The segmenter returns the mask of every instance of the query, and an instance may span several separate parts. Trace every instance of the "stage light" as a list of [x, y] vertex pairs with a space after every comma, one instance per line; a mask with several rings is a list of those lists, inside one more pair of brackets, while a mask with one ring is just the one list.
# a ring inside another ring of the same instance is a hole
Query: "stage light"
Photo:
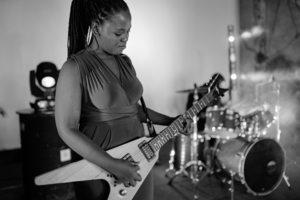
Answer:
[[231, 74], [231, 78], [232, 80], [236, 80], [237, 76], [236, 74]]
[[56, 83], [55, 79], [52, 77], [44, 77], [41, 82], [41, 85], [46, 88], [50, 88], [54, 86]]
[[228, 42], [234, 42], [234, 40], [235, 40], [233, 36], [229, 36], [228, 40], [230, 41]]
[[37, 66], [36, 71], [32, 70], [30, 72], [30, 84], [31, 94], [37, 98], [35, 102], [36, 103], [30, 103], [31, 107], [35, 109], [37, 111], [53, 111], [54, 109], [55, 93], [56, 89], [56, 85], [59, 73], [59, 72], [54, 64], [50, 62], [42, 62]]
[[230, 54], [230, 61], [232, 62], [236, 62], [236, 57], [234, 52]]

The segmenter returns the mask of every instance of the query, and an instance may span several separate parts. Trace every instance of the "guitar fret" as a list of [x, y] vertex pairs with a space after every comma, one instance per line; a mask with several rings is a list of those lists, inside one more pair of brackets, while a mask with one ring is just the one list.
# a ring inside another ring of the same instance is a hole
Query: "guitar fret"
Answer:
[[163, 133], [166, 137], [167, 138], [172, 139], [172, 137], [168, 132], [166, 129]]
[[159, 147], [160, 149], [163, 145], [159, 137], [156, 137], [157, 145], [158, 143]]
[[191, 108], [194, 112], [196, 109], [196, 113], [200, 112], [200, 110], [198, 110], [195, 104], [197, 103], [195, 103], [193, 107]]
[[173, 123], [174, 125], [177, 129], [177, 130], [181, 130], [182, 129], [176, 122], [176, 121]]
[[177, 131], [176, 127], [173, 123], [170, 125], [175, 134], [177, 134], [178, 130]]
[[[202, 109], [201, 105], [200, 105], [199, 101], [198, 102], [196, 102], [195, 107], [198, 108], [199, 111], [198, 112], [200, 112]], [[199, 108], [198, 108], [199, 107]]]
[[160, 148], [160, 147], [157, 141], [157, 138], [155, 138], [155, 145], [157, 146], [155, 146], [158, 151]]
[[200, 103], [201, 108], [204, 108], [206, 105], [204, 101], [202, 99]]
[[190, 108], [192, 109], [194, 113], [197, 113], [195, 114], [196, 116], [199, 111], [194, 107]]
[[183, 125], [185, 121], [183, 117], [184, 116], [181, 116], [177, 118], [183, 128]]
[[153, 147], [153, 150], [156, 152], [158, 150], [157, 145], [155, 140], [153, 138], [151, 147]]
[[193, 118], [193, 115], [191, 115], [190, 110], [191, 109], [187, 110], [188, 115], [189, 113], [190, 118]]
[[165, 143], [165, 139], [163, 135], [161, 134], [158, 135], [158, 136], [162, 145], [162, 147]]
[[178, 124], [179, 129], [182, 129], [183, 128], [183, 124], [178, 120], [176, 122], [177, 126]]
[[210, 101], [207, 97], [207, 95], [204, 96], [207, 101], [206, 106]]
[[169, 134], [171, 134], [172, 137], [176, 136], [175, 135], [170, 129], [172, 128], [169, 127], [165, 130], [167, 130]]
[[161, 137], [164, 144], [168, 141], [166, 137], [165, 139], [165, 137], [163, 134], [159, 134]]
[[193, 116], [193, 118], [196, 114], [191, 107], [190, 109], [188, 110], [192, 112]]

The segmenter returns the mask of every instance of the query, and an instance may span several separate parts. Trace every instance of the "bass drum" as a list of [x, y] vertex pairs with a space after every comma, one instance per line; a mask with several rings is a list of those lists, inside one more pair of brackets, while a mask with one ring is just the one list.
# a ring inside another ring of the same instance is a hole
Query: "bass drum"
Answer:
[[225, 172], [227, 177], [234, 175], [235, 179], [239, 181], [246, 186], [248, 192], [256, 196], [261, 196], [269, 194], [277, 188], [282, 179], [285, 168], [285, 154], [283, 149], [279, 143], [272, 139], [266, 138], [259, 139], [255, 141], [250, 142], [243, 138], [238, 137], [234, 139], [224, 140], [219, 140], [216, 144], [214, 153], [215, 167], [218, 171]]

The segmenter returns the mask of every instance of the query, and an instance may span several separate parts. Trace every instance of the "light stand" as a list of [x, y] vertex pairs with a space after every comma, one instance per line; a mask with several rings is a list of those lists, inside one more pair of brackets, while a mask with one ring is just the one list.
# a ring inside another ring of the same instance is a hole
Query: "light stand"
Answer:
[[236, 57], [234, 41], [235, 41], [234, 34], [234, 29], [233, 25], [229, 25], [228, 28], [228, 35], [229, 47], [228, 51], [229, 61], [229, 71], [230, 75], [229, 90], [229, 101], [231, 102], [233, 99], [232, 95], [232, 91], [236, 88], [236, 81], [237, 77], [236, 68]]

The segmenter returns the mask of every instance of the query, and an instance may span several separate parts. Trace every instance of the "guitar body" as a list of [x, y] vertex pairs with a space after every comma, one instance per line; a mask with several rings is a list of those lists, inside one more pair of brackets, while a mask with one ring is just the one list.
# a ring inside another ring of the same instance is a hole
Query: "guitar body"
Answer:
[[114, 148], [107, 151], [112, 157], [122, 159], [125, 155], [125, 153], [131, 155], [134, 160], [135, 161], [139, 162], [140, 172], [138, 173], [142, 176], [142, 181], [137, 181], [136, 187], [131, 187], [127, 188], [121, 183], [114, 185], [115, 178], [108, 172], [88, 161], [84, 159], [64, 166], [60, 168], [51, 171], [36, 177], [35, 180], [36, 185], [41, 185], [63, 183], [82, 181], [88, 180], [101, 179], [107, 181], [110, 187], [110, 192], [108, 200], [131, 200], [134, 196], [156, 162], [158, 158], [158, 151], [155, 153], [156, 155], [152, 160], [148, 161], [144, 156], [140, 150], [138, 145], [144, 141], [148, 141], [152, 138], [143, 137]]

